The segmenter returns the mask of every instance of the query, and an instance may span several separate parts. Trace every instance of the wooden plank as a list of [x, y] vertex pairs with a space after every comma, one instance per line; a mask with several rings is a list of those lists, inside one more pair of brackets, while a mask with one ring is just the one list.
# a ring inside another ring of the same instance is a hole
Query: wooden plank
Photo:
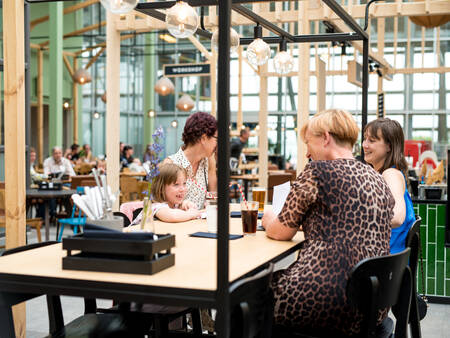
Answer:
[[[310, 50], [310, 44], [304, 43], [299, 44], [298, 71], [298, 92], [297, 115], [297, 173], [299, 174], [303, 169], [307, 162], [306, 153], [306, 146], [299, 135], [302, 127], [309, 118], [309, 75], [310, 73], [309, 62], [304, 62], [304, 60], [309, 60], [310, 56], [309, 52]], [[299, 2], [299, 17], [298, 15], [299, 26], [298, 24], [299, 34], [309, 34], [309, 25], [308, 14], [305, 2]]]
[[206, 57], [208, 61], [211, 61], [212, 56], [209, 52], [201, 43], [197, 38], [193, 36], [189, 36], [188, 38], [193, 45]]
[[[120, 162], [119, 154], [120, 132], [120, 67], [117, 66], [120, 65], [120, 32], [115, 29], [114, 22], [117, 15], [107, 12], [107, 33], [106, 46], [107, 50], [106, 59], [106, 93], [107, 97], [106, 108], [106, 142], [107, 164], [107, 181], [113, 192], [114, 193], [119, 190], [119, 176], [120, 170], [119, 166]], [[113, 207], [114, 212], [119, 210], [119, 199], [117, 199]]]
[[238, 101], [237, 122], [237, 130], [240, 131], [242, 127], [243, 123], [243, 114], [242, 105], [243, 101], [242, 92], [242, 72], [243, 46], [239, 46], [238, 51]]
[[[72, 83], [72, 96], [73, 103], [72, 101], [73, 115], [73, 143], [78, 144], [78, 134], [79, 132], [78, 127], [79, 123], [78, 119], [79, 119], [78, 88], [78, 84], [75, 80]], [[77, 70], [77, 59], [75, 56], [73, 59], [73, 68]]]
[[[107, 24], [105, 23], [107, 22], [103, 21], [102, 22], [88, 26], [82, 28], [66, 34], [63, 37], [63, 39], [69, 38], [70, 37], [77, 36], [89, 31], [97, 29]], [[42, 47], [46, 46], [49, 44], [49, 40], [48, 40], [38, 44]]]
[[406, 68], [410, 68], [411, 64], [411, 57], [410, 53], [411, 49], [411, 21], [409, 20], [407, 20], [407, 39], [406, 58]]
[[[86, 52], [99, 48], [101, 48], [106, 46], [106, 42], [105, 42], [98, 44], [75, 52], [74, 54], [78, 56], [79, 55], [85, 52]], [[127, 34], [129, 35], [124, 35], [120, 37], [120, 41], [131, 38], [135, 36], [135, 34]]]
[[69, 73], [71, 77], [73, 77], [74, 71], [66, 55], [63, 52], [63, 60], [67, 70], [68, 70]]
[[[69, 7], [65, 8], [63, 12], [64, 14], [68, 14], [80, 9], [87, 7], [91, 5], [99, 2], [99, 0], [85, 0], [85, 1]], [[39, 18], [38, 18], [30, 22], [30, 28], [31, 30], [35, 28], [35, 26], [41, 23], [45, 22], [49, 20], [49, 16], [44, 16]]]
[[210, 77], [211, 81], [211, 114], [215, 117], [216, 117], [217, 107], [217, 62], [218, 56], [217, 52], [213, 49], [212, 48], [211, 67], [211, 73]]
[[37, 133], [38, 145], [37, 149], [38, 155], [38, 163], [42, 166], [44, 159], [44, 110], [43, 87], [43, 62], [44, 52], [40, 49], [37, 53], [37, 114]]
[[105, 51], [106, 47], [102, 47], [89, 61], [86, 65], [85, 67], [86, 71], [98, 58], [101, 54]]
[[316, 57], [316, 66], [317, 88], [317, 112], [319, 112], [325, 110], [326, 100], [326, 66], [325, 62], [318, 57]]
[[[25, 151], [25, 81], [24, 32], [24, 0], [3, 1], [3, 27], [9, 27], [3, 30], [4, 84], [4, 125], [5, 161], [5, 205], [6, 230], [6, 249], [12, 248], [26, 244], [25, 214], [26, 210]], [[26, 318], [25, 303], [12, 307], [16, 337], [26, 337]]]
[[[259, 134], [258, 141], [259, 155], [258, 159], [259, 169], [259, 186], [267, 188], [268, 180], [268, 126], [267, 122], [268, 118], [268, 78], [264, 75], [260, 75], [260, 91], [259, 95], [260, 101], [260, 107], [258, 115], [259, 125]], [[266, 73], [268, 67], [267, 63], [264, 65], [259, 67], [261, 74]]]

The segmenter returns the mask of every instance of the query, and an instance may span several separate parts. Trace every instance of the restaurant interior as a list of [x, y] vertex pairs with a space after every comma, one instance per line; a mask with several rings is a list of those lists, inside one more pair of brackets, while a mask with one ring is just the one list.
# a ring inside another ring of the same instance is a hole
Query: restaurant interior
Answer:
[[[153, 1], [126, 0], [23, 0], [2, 2], [3, 39], [0, 48], [1, 107], [0, 116], [0, 324], [6, 337], [56, 337], [74, 323], [85, 330], [97, 330], [100, 337], [131, 335], [131, 331], [109, 332], [110, 328], [94, 327], [93, 320], [114, 322], [124, 318], [140, 329], [143, 323], [148, 337], [314, 337], [310, 332], [283, 331], [269, 320], [262, 320], [251, 305], [259, 296], [259, 308], [269, 308], [268, 290], [273, 270], [284, 269], [296, 260], [307, 238], [300, 230], [288, 242], [268, 239], [258, 218], [254, 230], [245, 230], [244, 215], [257, 200], [254, 216], [282, 207], [290, 188], [310, 161], [302, 133], [304, 124], [317, 113], [333, 108], [348, 111], [359, 126], [359, 136], [351, 151], [354, 157], [364, 162], [364, 126], [380, 117], [397, 121], [404, 133], [404, 155], [407, 165], [406, 185], [417, 221], [411, 236], [409, 258], [402, 268], [410, 275], [409, 285], [402, 270], [398, 284], [410, 292], [403, 305], [401, 290], [396, 293], [389, 316], [396, 319], [390, 330], [400, 337], [447, 337], [449, 332], [450, 294], [450, 215], [447, 211], [449, 186], [450, 68], [450, 2], [446, 0], [391, 1], [315, 0], [291, 1], [219, 0]], [[208, 191], [209, 166], [203, 172], [206, 188], [193, 179], [191, 183], [203, 197], [198, 218], [180, 224], [155, 218], [153, 185], [162, 161], [187, 146], [185, 129], [195, 112], [205, 112], [214, 117], [216, 146], [213, 153], [217, 183], [213, 192]], [[48, 169], [59, 150], [70, 168], [66, 171]], [[183, 308], [179, 311], [143, 310], [146, 304]], [[236, 305], [244, 323], [236, 324]], [[379, 329], [375, 319], [368, 331]], [[23, 251], [13, 249], [27, 245]]]

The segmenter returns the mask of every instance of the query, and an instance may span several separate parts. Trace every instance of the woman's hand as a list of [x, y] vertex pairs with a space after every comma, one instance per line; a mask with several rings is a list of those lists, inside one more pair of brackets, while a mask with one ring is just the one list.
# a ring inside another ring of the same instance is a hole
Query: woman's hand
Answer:
[[187, 211], [185, 210], [192, 209], [197, 209], [196, 205], [191, 201], [189, 200], [184, 200], [181, 205], [181, 209]]

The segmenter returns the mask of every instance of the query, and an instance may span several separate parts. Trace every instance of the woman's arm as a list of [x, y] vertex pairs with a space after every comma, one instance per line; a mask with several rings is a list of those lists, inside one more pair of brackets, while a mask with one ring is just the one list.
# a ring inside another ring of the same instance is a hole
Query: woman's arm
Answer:
[[155, 214], [158, 219], [164, 222], [168, 222], [172, 223], [188, 221], [193, 219], [197, 219], [201, 215], [201, 211], [194, 209], [183, 210], [179, 209], [173, 209], [167, 206], [168, 207], [163, 207], [158, 210]]
[[391, 224], [393, 228], [399, 227], [404, 222], [406, 215], [406, 208], [404, 199], [405, 187], [405, 180], [402, 173], [398, 169], [390, 168], [385, 170], [382, 175], [391, 191], [395, 201], [394, 210], [393, 208], [394, 215], [391, 221]]
[[294, 237], [297, 232], [297, 228], [290, 228], [285, 226], [281, 223], [276, 215], [271, 211], [265, 211], [262, 220], [262, 224], [266, 231], [266, 235], [270, 238], [277, 240], [290, 240]]
[[208, 191], [215, 192], [217, 191], [217, 183], [216, 166], [215, 153], [210, 157], [208, 159]]

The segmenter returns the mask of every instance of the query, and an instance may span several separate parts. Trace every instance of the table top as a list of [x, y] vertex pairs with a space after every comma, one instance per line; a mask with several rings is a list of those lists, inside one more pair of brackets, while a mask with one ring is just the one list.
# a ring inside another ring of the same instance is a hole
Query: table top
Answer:
[[[217, 280], [216, 261], [217, 243], [215, 239], [188, 237], [191, 233], [199, 231], [207, 231], [207, 224], [205, 219], [179, 223], [170, 223], [156, 222], [156, 233], [172, 233], [176, 235], [176, 246], [172, 251], [175, 255], [175, 265], [153, 275], [146, 275], [64, 270], [62, 268], [62, 257], [66, 256], [66, 252], [62, 248], [60, 243], [28, 251], [0, 257], [0, 280], [4, 275], [22, 281], [27, 277], [31, 280], [37, 277], [70, 280], [82, 280], [104, 284], [111, 283], [119, 283], [148, 286], [191, 289], [211, 291], [216, 289]], [[230, 256], [229, 280], [232, 282], [249, 273], [255, 271], [267, 262], [276, 261], [297, 250], [304, 237], [300, 231], [291, 241], [277, 241], [267, 238], [264, 231], [257, 231], [256, 236], [248, 236], [235, 240], [231, 240], [229, 248]], [[240, 218], [230, 218], [230, 234], [242, 234], [242, 224]]]
[[230, 178], [233, 179], [253, 180], [258, 180], [259, 178], [259, 176], [258, 175], [250, 174], [245, 174], [243, 175], [230, 175]]
[[26, 197], [29, 198], [54, 198], [70, 196], [76, 193], [78, 192], [75, 190], [68, 190], [64, 189], [60, 190], [45, 190], [31, 189], [27, 189], [26, 192]]
[[120, 175], [121, 176], [140, 177], [146, 177], [147, 175], [147, 173], [145, 172], [140, 172], [128, 171], [126, 172], [121, 172]]

